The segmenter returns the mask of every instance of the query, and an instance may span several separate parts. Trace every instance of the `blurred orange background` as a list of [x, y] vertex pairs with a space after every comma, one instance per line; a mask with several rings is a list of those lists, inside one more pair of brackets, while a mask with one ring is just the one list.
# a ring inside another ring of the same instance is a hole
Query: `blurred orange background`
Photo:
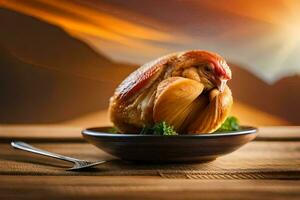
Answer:
[[0, 124], [65, 124], [83, 127], [110, 124], [107, 114], [108, 100], [116, 86], [131, 72], [143, 63], [168, 53], [189, 49], [205, 49], [217, 52], [226, 58], [233, 72], [233, 79], [229, 84], [232, 89], [235, 101], [232, 113], [240, 119], [241, 123], [258, 126], [279, 125], [300, 125], [300, 92], [299, 40], [300, 28], [299, 16], [300, 2], [275, 0], [251, 1], [232, 0], [228, 1], [121, 1], [115, 0], [111, 1], [81, 0], [64, 1], [31, 0], [23, 1], [5, 0], [0, 2], [0, 87], [1, 94], [0, 103]]

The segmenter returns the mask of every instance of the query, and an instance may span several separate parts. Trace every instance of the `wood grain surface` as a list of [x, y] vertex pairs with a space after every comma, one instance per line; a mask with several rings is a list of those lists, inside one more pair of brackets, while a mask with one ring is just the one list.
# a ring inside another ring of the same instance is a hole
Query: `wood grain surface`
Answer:
[[[81, 199], [85, 198], [94, 199], [226, 199], [300, 199], [300, 139], [294, 135], [300, 134], [299, 127], [289, 127], [276, 127], [273, 140], [270, 131], [272, 127], [261, 129], [260, 135], [265, 135], [257, 140], [248, 144], [232, 154], [220, 158], [210, 163], [162, 164], [146, 164], [125, 162], [112, 157], [79, 138], [65, 141], [53, 137], [48, 139], [44, 135], [39, 141], [37, 136], [30, 138], [28, 134], [27, 142], [44, 149], [62, 154], [89, 160], [107, 159], [112, 160], [91, 170], [79, 172], [68, 172], [64, 169], [70, 165], [64, 162], [12, 149], [9, 144], [9, 134], [0, 136], [0, 199]], [[63, 135], [71, 135], [71, 128], [61, 126], [58, 131]], [[46, 135], [56, 131], [47, 128], [39, 127]], [[5, 128], [5, 132], [17, 132], [18, 127]], [[289, 141], [286, 136], [282, 141], [280, 136], [286, 131], [291, 136]], [[32, 126], [33, 132], [37, 128]], [[30, 134], [30, 126], [27, 131]], [[267, 130], [265, 134], [263, 130]]]

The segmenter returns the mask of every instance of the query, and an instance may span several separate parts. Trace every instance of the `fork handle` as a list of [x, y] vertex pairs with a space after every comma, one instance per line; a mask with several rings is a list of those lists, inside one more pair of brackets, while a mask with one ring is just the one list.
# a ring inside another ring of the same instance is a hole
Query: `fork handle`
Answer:
[[54, 158], [61, 160], [70, 162], [74, 163], [83, 160], [81, 160], [74, 158], [57, 154], [55, 153], [49, 152], [45, 150], [40, 149], [32, 146], [24, 142], [18, 141], [12, 141], [11, 144], [11, 146], [17, 149], [18, 149], [29, 152]]

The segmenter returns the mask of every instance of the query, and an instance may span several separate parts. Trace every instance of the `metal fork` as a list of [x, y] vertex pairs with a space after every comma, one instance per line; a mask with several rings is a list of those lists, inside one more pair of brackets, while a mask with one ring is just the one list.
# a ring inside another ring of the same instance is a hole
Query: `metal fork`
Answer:
[[103, 160], [94, 162], [86, 161], [87, 160], [82, 160], [70, 157], [61, 155], [43, 150], [32, 146], [26, 143], [19, 141], [13, 141], [12, 143], [11, 141], [11, 146], [17, 149], [23, 150], [29, 152], [46, 156], [54, 158], [65, 161], [71, 162], [73, 163], [73, 167], [66, 169], [68, 171], [72, 171], [90, 168], [92, 167], [103, 163], [107, 161]]

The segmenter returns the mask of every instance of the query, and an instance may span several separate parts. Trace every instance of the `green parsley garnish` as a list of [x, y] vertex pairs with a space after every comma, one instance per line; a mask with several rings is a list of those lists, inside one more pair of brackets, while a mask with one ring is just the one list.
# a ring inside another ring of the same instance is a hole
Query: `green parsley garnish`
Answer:
[[173, 135], [178, 135], [178, 133], [174, 130], [173, 126], [170, 125], [163, 121], [163, 122], [158, 123], [151, 127], [148, 126], [144, 127], [140, 133], [140, 134], [157, 135], [164, 135], [168, 136]]
[[119, 133], [119, 132], [118, 128], [114, 127], [110, 127], [107, 131], [107, 132], [112, 133]]
[[221, 132], [236, 131], [240, 129], [239, 123], [237, 118], [233, 116], [229, 116], [231, 117], [228, 117], [218, 130], [215, 132]]

